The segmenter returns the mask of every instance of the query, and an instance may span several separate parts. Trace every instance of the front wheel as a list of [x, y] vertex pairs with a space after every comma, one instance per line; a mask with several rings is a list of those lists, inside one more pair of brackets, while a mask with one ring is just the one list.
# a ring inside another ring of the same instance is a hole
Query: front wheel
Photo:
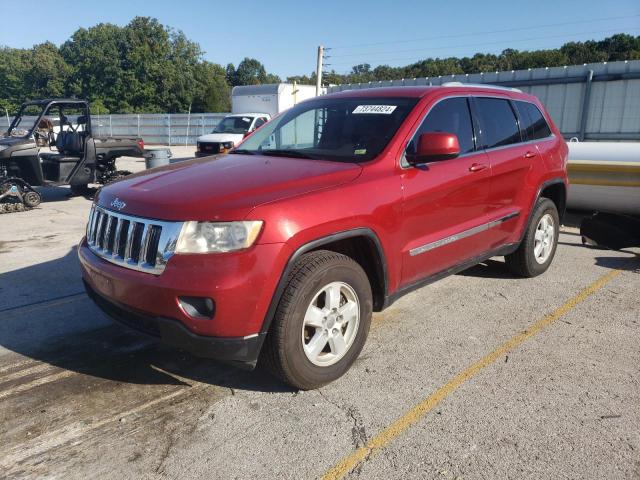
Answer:
[[554, 203], [546, 198], [540, 198], [536, 203], [529, 226], [519, 247], [515, 252], [505, 257], [507, 267], [515, 273], [524, 277], [534, 277], [543, 273], [548, 269], [554, 257], [558, 241], [560, 224], [558, 211]]
[[271, 372], [288, 384], [303, 390], [318, 388], [342, 376], [356, 360], [366, 341], [372, 316], [372, 295], [368, 277], [360, 265], [348, 256], [329, 251], [315, 251], [301, 257], [294, 267], [274, 318], [265, 347], [264, 358]]

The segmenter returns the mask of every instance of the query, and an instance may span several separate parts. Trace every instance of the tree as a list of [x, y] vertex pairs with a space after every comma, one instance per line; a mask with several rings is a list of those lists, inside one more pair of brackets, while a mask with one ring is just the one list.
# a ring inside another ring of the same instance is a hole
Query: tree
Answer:
[[60, 48], [61, 54], [71, 69], [71, 73], [66, 94], [84, 97], [90, 100], [100, 97], [108, 109], [114, 112], [132, 110], [129, 103], [130, 91], [130, 86], [127, 80], [127, 65], [123, 58], [126, 47], [126, 41], [123, 29], [115, 25], [109, 24], [99, 24], [88, 29], [81, 28], [74, 33], [70, 40], [64, 43]]
[[240, 63], [236, 70], [232, 64], [227, 65], [227, 79], [232, 86], [243, 85], [254, 85], [266, 83], [279, 83], [281, 80], [276, 74], [268, 74], [263, 64], [256, 59], [245, 57]]
[[16, 113], [18, 107], [25, 97], [31, 96], [25, 83], [25, 78], [29, 69], [30, 55], [30, 50], [6, 48], [0, 48], [0, 114], [5, 115], [4, 108], [8, 109], [9, 113]]
[[196, 72], [195, 77], [198, 84], [195, 98], [192, 107], [192, 112], [225, 112], [230, 111], [231, 107], [230, 96], [230, 87], [227, 82], [226, 71], [222, 66], [208, 62], [203, 62], [196, 67]]

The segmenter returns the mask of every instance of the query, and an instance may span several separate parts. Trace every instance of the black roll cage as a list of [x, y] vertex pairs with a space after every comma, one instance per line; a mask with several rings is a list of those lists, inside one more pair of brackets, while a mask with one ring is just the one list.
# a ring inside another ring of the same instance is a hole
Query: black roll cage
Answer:
[[[15, 128], [17, 127], [19, 119], [22, 118], [22, 113], [28, 106], [38, 106], [43, 107], [41, 111], [33, 125], [27, 132], [26, 137], [30, 137], [42, 119], [52, 107], [58, 106], [60, 108], [59, 112], [59, 116], [63, 115], [62, 107], [67, 106], [81, 106], [85, 111], [85, 130], [89, 135], [91, 132], [91, 119], [88, 101], [79, 99], [64, 99], [48, 99], [28, 101], [23, 103], [10, 125], [7, 131], [8, 134]], [[60, 128], [62, 129], [63, 125], [61, 123]]]

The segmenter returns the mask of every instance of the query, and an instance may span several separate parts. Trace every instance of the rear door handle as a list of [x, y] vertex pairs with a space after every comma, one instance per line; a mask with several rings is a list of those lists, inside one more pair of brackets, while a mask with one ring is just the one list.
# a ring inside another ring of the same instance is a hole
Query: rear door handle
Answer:
[[477, 172], [483, 170], [487, 168], [487, 165], [485, 164], [474, 163], [469, 167], [469, 171], [472, 172]]
[[527, 151], [524, 156], [526, 158], [532, 158], [536, 156], [537, 154], [536, 152], [532, 151]]

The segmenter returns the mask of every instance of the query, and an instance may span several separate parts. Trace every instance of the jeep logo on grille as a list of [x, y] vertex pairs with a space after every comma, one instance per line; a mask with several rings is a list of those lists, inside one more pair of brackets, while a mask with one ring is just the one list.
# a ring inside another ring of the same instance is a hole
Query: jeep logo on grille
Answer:
[[119, 211], [123, 209], [126, 205], [126, 203], [118, 198], [115, 198], [110, 204], [111, 206]]

